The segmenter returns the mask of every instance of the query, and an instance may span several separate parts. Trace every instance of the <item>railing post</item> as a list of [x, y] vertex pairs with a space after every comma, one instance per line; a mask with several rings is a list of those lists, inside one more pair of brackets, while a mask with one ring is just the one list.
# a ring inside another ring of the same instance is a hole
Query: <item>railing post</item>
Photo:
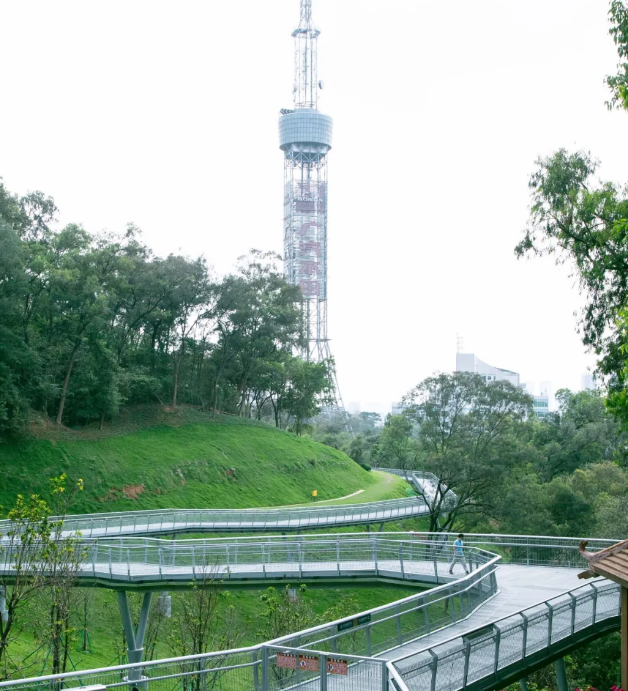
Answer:
[[575, 622], [576, 616], [577, 598], [571, 593], [569, 593], [570, 598], [571, 602], [571, 634], [572, 640], [575, 633]]
[[438, 662], [438, 655], [431, 650], [428, 650], [432, 658], [431, 667], [432, 670], [431, 687], [430, 686], [431, 691], [436, 691], [436, 685]]
[[494, 677], [497, 678], [498, 667], [499, 661], [500, 643], [501, 639], [501, 631], [498, 627], [494, 627], [496, 628], [495, 641], [495, 647], [494, 670]]
[[402, 579], [405, 579], [404, 565], [403, 554], [403, 544], [400, 544], [399, 549], [399, 555], [400, 565], [401, 575]]
[[598, 594], [598, 590], [597, 586], [593, 583], [589, 584], [593, 590], [593, 594], [592, 617], [592, 624], [596, 623], [597, 608]]
[[371, 632], [371, 628], [372, 627], [368, 626], [365, 630], [365, 636], [367, 648], [367, 656], [371, 657], [372, 655], [371, 642], [371, 638], [370, 634]]
[[397, 624], [397, 631], [399, 644], [400, 646], [403, 642], [402, 633], [401, 618], [401, 614], [399, 611], [399, 607], [397, 607], [397, 614], [396, 618]]
[[262, 650], [262, 691], [268, 691], [269, 687], [269, 651], [267, 647], [263, 645]]
[[549, 648], [551, 645], [552, 630], [553, 618], [553, 606], [546, 602], [546, 605], [548, 609], [548, 640], [547, 647]]
[[389, 676], [387, 664], [386, 660], [382, 660], [381, 669], [381, 691], [389, 691]]
[[468, 675], [471, 644], [468, 639], [465, 645], [465, 655], [464, 666], [463, 681], [462, 688], [466, 688], [467, 684]]
[[521, 613], [521, 616], [523, 620], [522, 644], [522, 660], [525, 660], [527, 648], [528, 621], [528, 617], [525, 614]]

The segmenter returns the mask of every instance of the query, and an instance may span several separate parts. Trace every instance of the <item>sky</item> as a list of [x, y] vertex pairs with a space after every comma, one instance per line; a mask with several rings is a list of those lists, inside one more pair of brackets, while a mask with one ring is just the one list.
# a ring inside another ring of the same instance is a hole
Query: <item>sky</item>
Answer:
[[[580, 388], [581, 375], [596, 362], [582, 347], [575, 314], [584, 303], [569, 269], [548, 259], [516, 260], [513, 251], [527, 223], [529, 200], [527, 183], [536, 159], [561, 148], [590, 150], [601, 162], [600, 178], [626, 183], [628, 115], [606, 110], [604, 76], [614, 72], [618, 56], [608, 32], [607, 0], [313, 0], [313, 18], [319, 30], [319, 77], [325, 81], [318, 108], [334, 118], [334, 142], [329, 157], [329, 332], [343, 400], [383, 412], [427, 375], [454, 370], [457, 344], [492, 365], [517, 371], [526, 382], [551, 381], [553, 388]], [[204, 255], [219, 276], [231, 270], [237, 258], [253, 247], [281, 252], [283, 163], [277, 135], [278, 109], [292, 106], [293, 63], [292, 30], [298, 25], [299, 0], [149, 0], [2, 0], [3, 32], [0, 55], [3, 72], [0, 155], [0, 176], [12, 192], [41, 190], [53, 196], [60, 210], [59, 223], [78, 222], [91, 232], [122, 232], [129, 221], [142, 228], [143, 240], [158, 254]]]

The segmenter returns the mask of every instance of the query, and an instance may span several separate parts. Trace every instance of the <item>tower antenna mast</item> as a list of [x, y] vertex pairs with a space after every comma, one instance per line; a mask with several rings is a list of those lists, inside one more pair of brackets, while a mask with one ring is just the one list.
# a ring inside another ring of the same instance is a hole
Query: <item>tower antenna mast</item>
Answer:
[[[300, 0], [300, 19], [298, 27], [292, 32], [295, 45], [295, 75], [293, 89], [293, 109], [282, 109], [279, 121], [280, 147], [284, 154], [284, 271], [287, 282], [301, 287], [301, 305], [305, 345], [301, 354], [305, 360], [317, 362], [332, 359], [327, 331], [327, 219], [328, 201], [327, 156], [332, 144], [332, 118], [318, 111], [319, 92], [324, 84], [318, 79], [317, 64], [317, 41], [320, 33], [312, 21], [312, 0]], [[336, 405], [344, 409], [334, 372], [334, 380]]]

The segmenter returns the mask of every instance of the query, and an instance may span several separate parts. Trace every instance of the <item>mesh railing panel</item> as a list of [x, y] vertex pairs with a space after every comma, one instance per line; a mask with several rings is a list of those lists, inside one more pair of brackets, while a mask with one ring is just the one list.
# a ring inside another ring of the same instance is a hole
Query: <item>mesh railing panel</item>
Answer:
[[460, 689], [472, 683], [488, 677], [498, 682], [498, 672], [525, 657], [546, 649], [574, 635], [578, 630], [619, 614], [619, 587], [613, 584], [603, 585], [589, 584], [567, 594], [557, 597], [496, 622], [483, 634], [481, 630], [477, 637], [451, 639], [432, 647], [427, 651], [420, 651], [394, 661], [394, 665], [410, 691], [418, 691], [426, 688], [447, 689]]
[[[311, 508], [195, 510], [161, 510], [66, 516], [63, 520], [64, 530], [72, 533], [80, 531], [83, 537], [103, 537], [121, 535], [156, 534], [199, 531], [257, 531], [284, 530], [351, 525], [399, 520], [426, 513], [427, 509], [423, 500], [419, 496], [370, 503]], [[0, 534], [6, 534], [11, 526], [9, 521], [0, 521]]]

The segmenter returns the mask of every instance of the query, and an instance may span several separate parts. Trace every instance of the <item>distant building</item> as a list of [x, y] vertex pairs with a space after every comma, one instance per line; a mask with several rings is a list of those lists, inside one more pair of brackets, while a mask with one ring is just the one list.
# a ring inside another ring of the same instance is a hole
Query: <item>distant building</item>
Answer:
[[[527, 390], [526, 384], [520, 383], [520, 375], [513, 371], [495, 367], [484, 362], [473, 354], [457, 353], [456, 358], [456, 371], [461, 372], [469, 372], [477, 374], [483, 377], [487, 382], [494, 381], [507, 381], [513, 385], [521, 388]], [[541, 394], [537, 395], [528, 392], [533, 398], [533, 409], [536, 416], [543, 419], [549, 415], [549, 382], [543, 382]]]
[[520, 378], [519, 374], [510, 370], [494, 367], [482, 361], [473, 354], [456, 353], [456, 372], [469, 372], [478, 374], [483, 377], [486, 381], [507, 381], [516, 386], [520, 386]]
[[584, 373], [581, 378], [581, 389], [584, 391], [594, 390], [597, 388], [596, 384], [596, 380], [594, 375], [590, 373]]
[[531, 394], [533, 399], [533, 410], [536, 416], [541, 419], [546, 418], [549, 414], [549, 396], [542, 393], [541, 395]]

